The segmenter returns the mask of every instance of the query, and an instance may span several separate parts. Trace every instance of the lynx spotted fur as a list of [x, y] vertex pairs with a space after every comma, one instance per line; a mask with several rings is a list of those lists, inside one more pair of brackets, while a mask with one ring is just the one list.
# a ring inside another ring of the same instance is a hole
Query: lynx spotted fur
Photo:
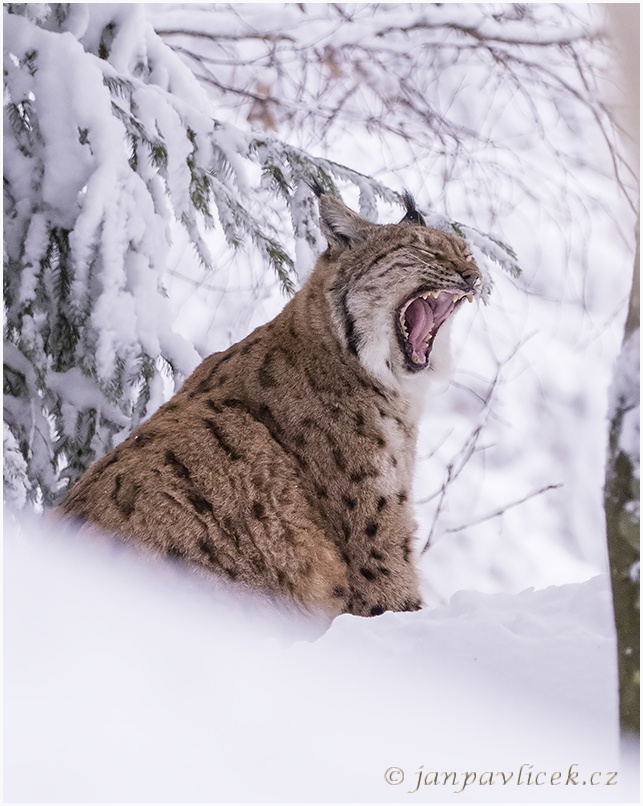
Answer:
[[388, 610], [414, 610], [421, 606], [413, 545], [414, 525], [410, 498], [420, 406], [429, 376], [447, 360], [449, 323], [454, 309], [477, 292], [481, 278], [463, 239], [426, 226], [411, 197], [406, 196], [407, 212], [400, 224], [376, 225], [366, 221], [332, 196], [319, 192], [321, 227], [329, 243], [305, 285], [274, 319], [237, 344], [204, 360], [175, 396], [117, 448], [90, 468], [71, 490], [60, 509], [63, 514], [262, 591], [286, 597], [305, 608], [334, 615], [346, 612], [372, 617]]

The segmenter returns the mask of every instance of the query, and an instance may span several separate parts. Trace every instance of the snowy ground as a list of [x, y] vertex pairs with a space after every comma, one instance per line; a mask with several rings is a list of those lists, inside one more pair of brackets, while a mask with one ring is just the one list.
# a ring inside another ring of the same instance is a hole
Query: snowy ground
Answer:
[[60, 533], [54, 525], [30, 524], [20, 530], [9, 518], [5, 523], [5, 801], [60, 802], [318, 802], [630, 802], [638, 798], [617, 753], [615, 646], [607, 577], [517, 594], [457, 593], [446, 606], [408, 614], [388, 614], [372, 619], [343, 616], [329, 626], [281, 611], [263, 602], [233, 594], [177, 568], [137, 556], [107, 540], [88, 543]]

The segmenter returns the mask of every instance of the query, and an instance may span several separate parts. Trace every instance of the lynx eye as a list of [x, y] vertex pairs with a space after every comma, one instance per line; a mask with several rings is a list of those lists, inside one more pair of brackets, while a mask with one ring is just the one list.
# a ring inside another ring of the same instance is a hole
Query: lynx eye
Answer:
[[439, 329], [453, 312], [458, 304], [466, 298], [473, 302], [473, 294], [455, 290], [446, 290], [417, 292], [398, 309], [397, 316], [398, 338], [407, 368], [416, 371], [428, 367], [432, 345]]

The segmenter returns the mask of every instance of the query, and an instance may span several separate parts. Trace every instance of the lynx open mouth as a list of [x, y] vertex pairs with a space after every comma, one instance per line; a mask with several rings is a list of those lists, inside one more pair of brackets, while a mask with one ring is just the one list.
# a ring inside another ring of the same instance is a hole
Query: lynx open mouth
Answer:
[[398, 336], [407, 367], [412, 371], [417, 371], [428, 367], [431, 350], [436, 335], [441, 326], [465, 298], [473, 302], [473, 293], [466, 294], [459, 290], [433, 290], [417, 292], [402, 305], [397, 314]]

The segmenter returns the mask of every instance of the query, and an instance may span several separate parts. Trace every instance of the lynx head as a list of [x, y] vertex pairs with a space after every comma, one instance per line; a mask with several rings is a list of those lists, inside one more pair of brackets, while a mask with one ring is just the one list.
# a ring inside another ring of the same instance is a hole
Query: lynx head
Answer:
[[453, 313], [467, 298], [471, 301], [480, 289], [482, 278], [465, 241], [459, 237], [426, 225], [410, 194], [405, 194], [406, 214], [398, 224], [376, 225], [366, 220], [345, 206], [338, 198], [322, 193], [319, 197], [321, 228], [328, 241], [328, 249], [323, 258], [327, 278], [326, 287], [336, 334], [345, 349], [356, 357], [373, 376], [390, 387], [407, 386], [412, 379], [443, 369], [449, 362], [448, 334]]

